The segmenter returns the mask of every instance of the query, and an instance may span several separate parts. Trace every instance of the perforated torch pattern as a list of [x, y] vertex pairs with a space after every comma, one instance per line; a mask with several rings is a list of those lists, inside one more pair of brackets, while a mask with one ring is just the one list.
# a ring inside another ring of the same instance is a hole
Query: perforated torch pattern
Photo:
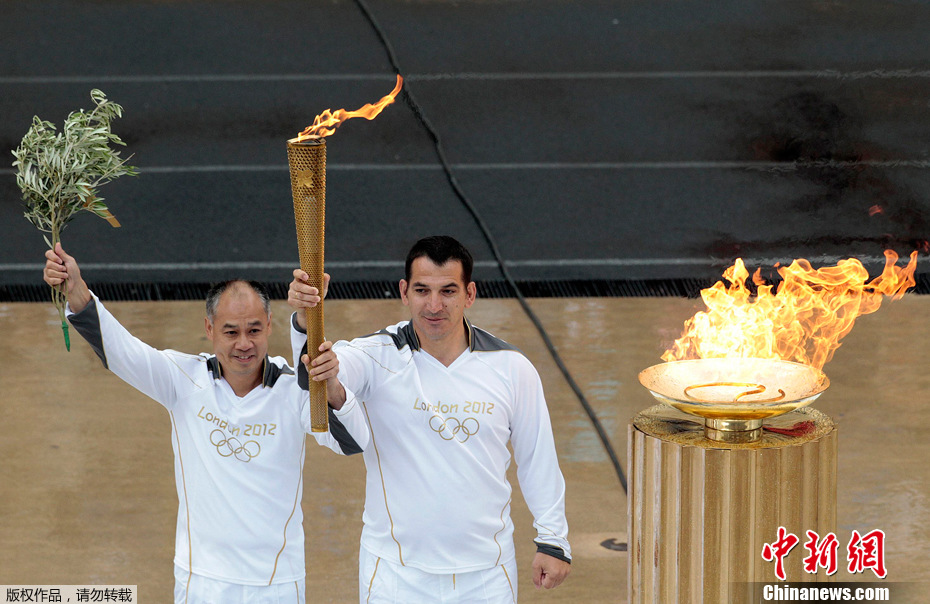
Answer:
[[[325, 225], [326, 157], [326, 147], [324, 139], [312, 139], [300, 142], [288, 141], [287, 149], [301, 269], [309, 275], [309, 284], [323, 291]], [[313, 382], [309, 382], [312, 432], [324, 432], [328, 430], [328, 406], [325, 382]], [[316, 356], [319, 347], [325, 339], [323, 302], [306, 311], [308, 350], [312, 357]]]

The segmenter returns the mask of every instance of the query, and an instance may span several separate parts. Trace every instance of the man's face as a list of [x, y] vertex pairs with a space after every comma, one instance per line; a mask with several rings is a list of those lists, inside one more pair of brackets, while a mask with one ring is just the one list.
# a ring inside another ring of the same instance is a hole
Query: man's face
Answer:
[[415, 331], [420, 338], [435, 341], [441, 341], [463, 334], [464, 311], [472, 305], [476, 296], [476, 287], [473, 282], [466, 284], [463, 280], [461, 261], [451, 260], [442, 265], [437, 265], [426, 256], [415, 259], [411, 265], [410, 281], [400, 280], [400, 290], [403, 303], [410, 308]]
[[221, 296], [212, 323], [209, 318], [205, 319], [207, 337], [212, 341], [215, 354], [225, 374], [241, 376], [253, 376], [260, 380], [264, 359], [267, 353], [271, 327], [270, 314], [266, 314], [260, 298], [250, 287], [242, 284], [233, 284]]

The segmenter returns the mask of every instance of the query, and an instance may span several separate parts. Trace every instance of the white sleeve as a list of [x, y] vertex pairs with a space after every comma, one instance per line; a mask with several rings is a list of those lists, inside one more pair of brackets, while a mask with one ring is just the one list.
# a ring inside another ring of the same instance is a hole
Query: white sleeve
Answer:
[[328, 407], [328, 418], [329, 430], [325, 432], [313, 432], [311, 428], [309, 394], [309, 377], [305, 365], [299, 360], [306, 351], [307, 340], [306, 333], [297, 326], [295, 312], [291, 318], [291, 340], [294, 364], [298, 379], [301, 415], [304, 430], [312, 435], [319, 444], [327, 447], [337, 453], [347, 455], [363, 452], [367, 447], [370, 440], [370, 431], [368, 423], [353, 391], [343, 383], [346, 393], [346, 402], [339, 411]]
[[333, 349], [336, 353], [340, 364], [338, 379], [347, 389], [355, 393], [359, 400], [365, 400], [370, 395], [374, 377], [372, 373], [372, 358], [350, 342], [344, 341], [335, 342]]
[[163, 351], [157, 350], [135, 337], [118, 322], [92, 292], [92, 299], [80, 313], [73, 313], [70, 307], [66, 308], [68, 320], [89, 344], [101, 360], [104, 366], [133, 387], [168, 408], [172, 408], [177, 398], [174, 377], [185, 374], [178, 362], [192, 357], [173, 351]]
[[549, 415], [540, 379], [535, 369], [528, 360], [521, 356], [513, 371], [514, 405], [511, 440], [517, 465], [517, 475], [524, 498], [534, 518], [534, 525], [538, 535], [535, 540], [540, 550], [558, 556], [557, 550], [561, 550], [564, 559], [571, 560], [571, 552], [568, 540], [568, 528], [565, 512], [565, 482], [559, 467]]

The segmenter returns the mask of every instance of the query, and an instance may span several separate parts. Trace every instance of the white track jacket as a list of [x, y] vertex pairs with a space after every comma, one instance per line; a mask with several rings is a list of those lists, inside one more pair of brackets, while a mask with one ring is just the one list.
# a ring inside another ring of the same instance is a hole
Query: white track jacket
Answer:
[[[172, 350], [156, 350], [130, 334], [95, 297], [79, 314], [68, 312], [69, 320], [93, 348], [105, 366], [122, 379], [166, 408], [171, 420], [178, 505], [175, 564], [192, 573], [237, 584], [260, 585], [295, 581], [305, 576], [304, 543], [301, 503], [306, 436], [310, 431], [309, 397], [299, 387], [293, 369], [280, 357], [266, 357], [262, 384], [240, 399], [222, 377], [218, 360], [211, 354], [190, 355]], [[368, 445], [369, 431], [360, 406], [349, 403], [336, 413], [330, 408], [331, 432], [312, 434], [318, 442], [343, 455], [358, 452]]]

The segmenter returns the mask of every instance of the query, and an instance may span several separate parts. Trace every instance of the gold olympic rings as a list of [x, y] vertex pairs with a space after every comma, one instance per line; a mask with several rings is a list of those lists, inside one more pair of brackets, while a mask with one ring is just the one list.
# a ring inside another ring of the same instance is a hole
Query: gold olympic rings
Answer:
[[260, 454], [261, 450], [260, 444], [254, 440], [250, 440], [244, 443], [233, 437], [227, 438], [222, 430], [216, 429], [210, 434], [210, 441], [216, 448], [220, 456], [225, 457], [233, 456], [240, 461], [247, 463]]
[[462, 421], [454, 417], [444, 418], [439, 415], [433, 415], [428, 422], [431, 429], [439, 434], [439, 436], [445, 440], [450, 441], [454, 439], [462, 443], [466, 442], [469, 437], [477, 433], [480, 428], [480, 425], [477, 419], [469, 417]]
[[[766, 387], [762, 384], [730, 382], [713, 382], [715, 383], [702, 384], [689, 386], [684, 389], [684, 395], [689, 399], [693, 401], [707, 403], [722, 402], [718, 400], [704, 400], [691, 395], [689, 391], [702, 388], [721, 387], [730, 387], [749, 388], [751, 389], [737, 395], [732, 402], [739, 402], [741, 398], [756, 394], [760, 394], [766, 391]], [[786, 397], [786, 393], [782, 389], [778, 389], [779, 396], [767, 399], [758, 399], [748, 402], [757, 403], [767, 403], [780, 401]]]

